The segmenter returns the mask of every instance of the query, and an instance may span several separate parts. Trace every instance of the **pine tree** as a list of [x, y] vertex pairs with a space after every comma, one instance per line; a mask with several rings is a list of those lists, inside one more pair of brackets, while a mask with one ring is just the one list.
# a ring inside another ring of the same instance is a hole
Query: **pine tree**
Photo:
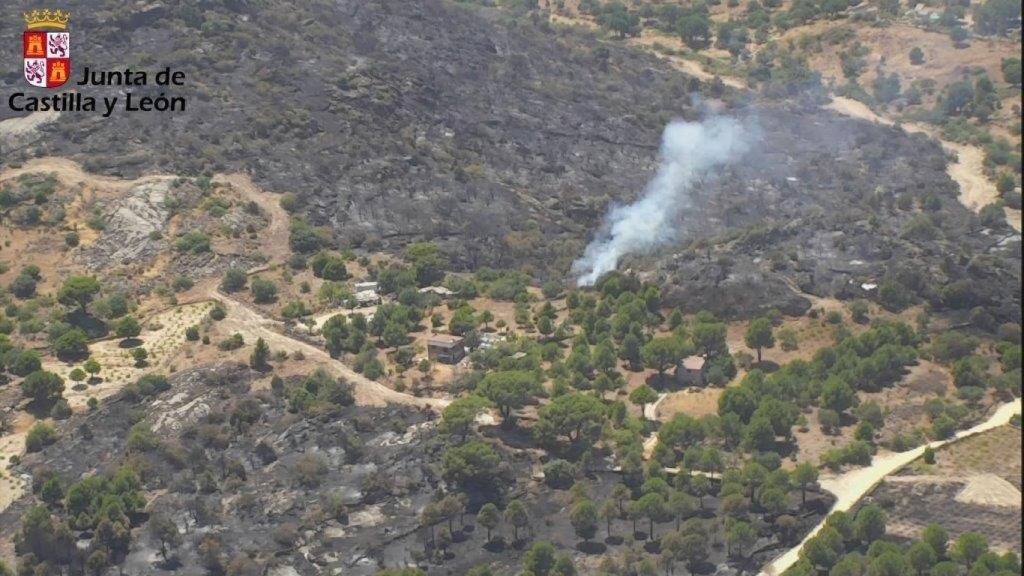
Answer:
[[270, 355], [270, 350], [265, 341], [260, 337], [256, 342], [255, 347], [250, 357], [250, 366], [256, 370], [265, 370], [268, 366], [267, 361]]

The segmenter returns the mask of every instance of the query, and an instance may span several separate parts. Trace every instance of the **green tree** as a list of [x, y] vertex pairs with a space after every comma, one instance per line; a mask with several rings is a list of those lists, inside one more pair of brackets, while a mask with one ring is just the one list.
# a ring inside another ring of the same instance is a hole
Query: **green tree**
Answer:
[[556, 564], [557, 560], [554, 546], [548, 542], [537, 542], [531, 546], [524, 557], [523, 564], [523, 573], [538, 576], [550, 576]]
[[726, 538], [728, 545], [728, 555], [737, 554], [742, 558], [745, 558], [747, 549], [755, 543], [757, 539], [757, 533], [749, 523], [740, 521], [736, 521], [730, 526], [726, 532]]
[[691, 574], [693, 574], [695, 565], [707, 557], [707, 537], [702, 531], [692, 531], [688, 533], [684, 529], [684, 534], [681, 542], [680, 559], [684, 561]]
[[68, 377], [73, 381], [77, 383], [84, 381], [87, 376], [86, 372], [81, 368], [76, 367], [69, 373]]
[[654, 523], [664, 520], [667, 516], [667, 508], [664, 500], [662, 496], [655, 492], [651, 492], [640, 497], [635, 503], [636, 509], [642, 517], [647, 518], [649, 525], [649, 538], [653, 540], [655, 538], [654, 529]]
[[485, 330], [490, 330], [489, 324], [494, 321], [494, 317], [493, 313], [489, 310], [485, 310], [480, 313], [479, 319], [484, 325]]
[[12, 294], [19, 299], [27, 299], [35, 296], [37, 285], [37, 280], [26, 274], [22, 273], [15, 277], [9, 287]]
[[64, 381], [58, 374], [43, 370], [37, 370], [30, 374], [22, 381], [21, 386], [22, 393], [24, 397], [29, 398], [35, 403], [39, 405], [47, 405], [51, 404], [60, 398], [64, 388]]
[[678, 530], [682, 521], [690, 517], [695, 511], [696, 505], [692, 496], [680, 490], [675, 490], [670, 494], [667, 504], [669, 511], [676, 522], [676, 530]]
[[245, 271], [239, 268], [231, 267], [225, 273], [220, 284], [221, 290], [229, 293], [241, 291], [249, 281]]
[[677, 365], [680, 360], [689, 353], [684, 341], [676, 336], [654, 338], [645, 344], [641, 350], [641, 356], [645, 365], [658, 371], [659, 380], [663, 379], [666, 371], [673, 366]]
[[723, 323], [712, 321], [700, 321], [694, 326], [692, 336], [695, 346], [707, 357], [728, 352], [728, 347], [726, 343], [726, 338], [727, 326]]
[[965, 565], [968, 571], [969, 571], [977, 560], [988, 551], [988, 541], [984, 536], [976, 532], [966, 532], [957, 538], [952, 544], [949, 549], [950, 557], [960, 563]]
[[130, 353], [134, 361], [134, 365], [137, 367], [141, 367], [145, 366], [148, 357], [148, 353], [146, 349], [140, 346], [132, 349]]
[[325, 346], [332, 357], [336, 357], [342, 353], [347, 347], [350, 336], [350, 327], [346, 317], [342, 313], [331, 317], [326, 321], [321, 329], [321, 333], [325, 340]]
[[501, 459], [491, 446], [483, 441], [472, 440], [461, 445], [450, 447], [445, 451], [442, 457], [442, 473], [445, 480], [463, 488], [486, 489], [494, 490], [500, 473]]
[[595, 504], [589, 499], [585, 499], [576, 503], [570, 510], [570, 521], [577, 535], [587, 543], [595, 535], [598, 527], [598, 510]]
[[611, 529], [613, 520], [620, 515], [620, 505], [613, 499], [608, 499], [603, 502], [599, 512], [600, 518], [606, 522], [606, 534], [609, 539], [612, 535], [612, 529]]
[[260, 278], [254, 278], [250, 284], [250, 290], [256, 303], [263, 304], [273, 302], [277, 297], [277, 285], [272, 281]]
[[795, 467], [792, 473], [793, 482], [801, 488], [801, 504], [806, 505], [806, 491], [807, 487], [817, 482], [818, 478], [818, 470], [810, 462], [803, 462]]
[[711, 22], [708, 15], [694, 11], [679, 19], [677, 27], [677, 33], [685, 44], [690, 48], [696, 50], [702, 49], [708, 46], [711, 35]]
[[480, 509], [476, 517], [477, 523], [484, 527], [487, 531], [486, 542], [490, 544], [492, 532], [500, 523], [501, 517], [499, 510], [493, 503], [485, 503]]
[[657, 401], [658, 395], [655, 391], [645, 384], [633, 390], [629, 396], [630, 401], [641, 408], [641, 416], [646, 419], [646, 405]]
[[476, 328], [479, 323], [476, 317], [474, 309], [468, 305], [464, 305], [455, 310], [449, 322], [449, 333], [456, 335], [464, 335], [468, 332]]
[[5, 361], [9, 372], [17, 376], [26, 376], [41, 369], [41, 358], [38, 352], [31, 350], [11, 350], [6, 355]]
[[101, 286], [98, 280], [93, 276], [72, 276], [65, 281], [58, 292], [58, 301], [66, 306], [73, 307], [83, 310], [101, 290]]
[[838, 376], [830, 376], [822, 386], [821, 395], [821, 404], [822, 408], [829, 409], [841, 414], [851, 407], [855, 405], [857, 398], [856, 393], [853, 388]]
[[867, 574], [870, 576], [903, 576], [909, 572], [909, 566], [907, 560], [898, 549], [884, 552], [875, 557], [869, 562]]
[[83, 365], [84, 370], [89, 373], [91, 377], [95, 377], [99, 374], [101, 370], [101, 366], [99, 362], [93, 358], [89, 358]]
[[295, 217], [291, 223], [289, 231], [289, 247], [294, 252], [305, 254], [310, 254], [319, 250], [323, 245], [323, 240], [314, 228], [304, 221]]
[[885, 535], [886, 529], [887, 517], [884, 511], [878, 505], [867, 505], [860, 509], [857, 514], [854, 524], [854, 531], [857, 538], [864, 543], [871, 543]]
[[269, 367], [268, 362], [270, 355], [270, 350], [264, 339], [260, 337], [256, 342], [252, 353], [250, 357], [250, 367], [256, 370], [261, 371], [265, 370]]
[[997, 191], [1001, 194], [1006, 194], [1013, 191], [1016, 185], [1015, 179], [1011, 173], [1007, 172], [1001, 172], [997, 179], [996, 185]]
[[440, 426], [440, 432], [447, 434], [458, 435], [463, 442], [471, 430], [478, 415], [488, 410], [493, 404], [485, 398], [475, 395], [469, 395], [457, 399], [450, 403], [443, 411]]
[[118, 338], [126, 339], [137, 338], [141, 332], [141, 327], [138, 321], [133, 316], [125, 316], [116, 324], [115, 331]]
[[750, 323], [745, 335], [745, 343], [748, 348], [755, 349], [757, 353], [757, 359], [759, 363], [762, 361], [762, 348], [773, 348], [775, 344], [775, 340], [771, 321], [767, 318], [762, 317], [754, 320]]
[[149, 519], [147, 523], [150, 533], [160, 544], [160, 554], [166, 563], [168, 552], [181, 544], [182, 540], [176, 524], [166, 516], [155, 514]]
[[444, 279], [444, 268], [448, 266], [447, 260], [437, 245], [432, 242], [418, 242], [408, 244], [403, 251], [405, 258], [412, 264], [416, 278], [416, 282], [420, 287], [434, 285]]
[[937, 562], [937, 555], [930, 545], [924, 542], [916, 542], [906, 551], [907, 560], [919, 576], [925, 576], [932, 567]]
[[533, 429], [534, 437], [543, 443], [550, 444], [552, 436], [566, 436], [571, 444], [581, 440], [596, 440], [600, 432], [606, 411], [604, 404], [593, 395], [581, 393], [571, 393], [556, 397], [552, 402], [540, 408], [538, 412], [538, 420]]
[[826, 526], [816, 535], [808, 540], [800, 551], [800, 556], [808, 561], [812, 566], [821, 567], [827, 569], [832, 567], [838, 560], [840, 556], [845, 550], [843, 540], [839, 533], [833, 528]]
[[487, 374], [477, 387], [477, 393], [493, 402], [498, 408], [506, 425], [512, 424], [511, 416], [513, 410], [523, 407], [532, 394], [536, 387], [535, 376], [529, 371], [500, 371]]
[[629, 36], [633, 36], [639, 34], [640, 23], [639, 16], [635, 13], [631, 11], [621, 2], [617, 0], [614, 0], [606, 5], [598, 16], [599, 23], [617, 34], [620, 39]]
[[1008, 84], [1019, 86], [1022, 82], [1022, 62], [1021, 58], [1011, 57], [1013, 58], [1004, 58], [1001, 62], [1001, 68], [1004, 79]]
[[945, 558], [949, 539], [947, 531], [940, 525], [935, 523], [931, 523], [925, 527], [922, 533], [922, 541], [928, 544], [934, 550], [936, 557], [940, 559]]
[[51, 425], [45, 422], [36, 422], [29, 430], [26, 436], [26, 452], [38, 452], [47, 446], [56, 442], [58, 435], [56, 429]]
[[924, 63], [925, 58], [923, 50], [919, 47], [915, 46], [910, 50], [909, 55], [909, 60], [911, 64], [916, 65], [920, 65]]
[[524, 505], [518, 500], [512, 500], [506, 507], [504, 514], [504, 518], [505, 522], [513, 527], [513, 542], [518, 542], [519, 538], [518, 534], [520, 529], [527, 528], [530, 524], [530, 518]]
[[77, 328], [73, 328], [60, 335], [53, 343], [53, 350], [55, 355], [62, 360], [72, 360], [81, 358], [88, 355], [88, 337], [83, 331]]
[[619, 354], [621, 359], [627, 361], [631, 370], [640, 370], [643, 368], [642, 357], [642, 342], [635, 334], [629, 333], [623, 339]]

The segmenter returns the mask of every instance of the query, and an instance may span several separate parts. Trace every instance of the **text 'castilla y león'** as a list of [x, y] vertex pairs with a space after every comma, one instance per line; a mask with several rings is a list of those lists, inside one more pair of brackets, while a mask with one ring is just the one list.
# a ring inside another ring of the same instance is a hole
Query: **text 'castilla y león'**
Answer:
[[180, 95], [170, 95], [162, 91], [156, 94], [136, 94], [129, 90], [117, 95], [94, 96], [88, 93], [87, 87], [118, 86], [144, 87], [151, 86], [171, 88], [186, 86], [186, 73], [167, 68], [151, 73], [142, 70], [96, 71], [85, 66], [75, 85], [75, 90], [49, 95], [41, 95], [22, 92], [12, 93], [8, 99], [9, 108], [16, 112], [54, 111], [59, 112], [99, 112], [106, 118], [118, 111], [131, 112], [185, 112], [187, 108], [187, 97]]

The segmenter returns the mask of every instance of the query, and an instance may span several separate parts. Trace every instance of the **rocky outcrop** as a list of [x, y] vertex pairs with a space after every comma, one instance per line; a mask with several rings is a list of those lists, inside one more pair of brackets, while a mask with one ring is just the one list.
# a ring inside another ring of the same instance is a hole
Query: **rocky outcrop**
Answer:
[[96, 242], [80, 249], [79, 253], [86, 267], [92, 270], [103, 270], [146, 260], [169, 248], [163, 236], [169, 213], [165, 203], [170, 185], [170, 180], [160, 180], [137, 184], [105, 210], [105, 226]]

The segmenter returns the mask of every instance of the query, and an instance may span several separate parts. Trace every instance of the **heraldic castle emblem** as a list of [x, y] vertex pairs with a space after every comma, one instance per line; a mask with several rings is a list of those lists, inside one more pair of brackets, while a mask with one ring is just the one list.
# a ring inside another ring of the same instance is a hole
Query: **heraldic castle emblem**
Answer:
[[49, 88], [56, 88], [65, 84], [70, 77], [71, 71], [70, 46], [70, 33], [67, 28], [71, 15], [63, 10], [32, 10], [24, 14], [26, 29], [23, 35], [23, 58], [25, 79], [33, 86]]

